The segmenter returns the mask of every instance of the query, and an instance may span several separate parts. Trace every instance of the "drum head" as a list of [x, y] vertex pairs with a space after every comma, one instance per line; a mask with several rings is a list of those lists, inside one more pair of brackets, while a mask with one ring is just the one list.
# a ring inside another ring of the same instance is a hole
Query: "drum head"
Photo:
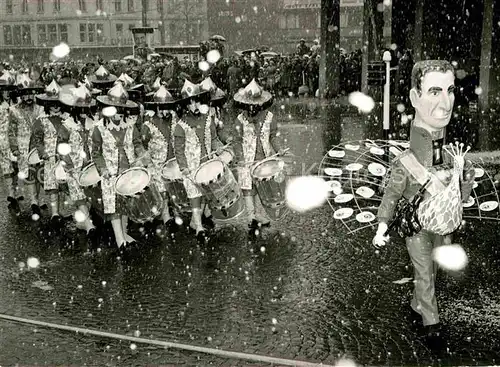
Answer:
[[252, 176], [259, 179], [267, 179], [273, 177], [282, 171], [282, 167], [283, 165], [279, 159], [269, 159], [259, 163], [253, 168], [252, 172]]
[[28, 162], [28, 164], [33, 165], [39, 164], [41, 161], [39, 157], [37, 149], [34, 149], [30, 151], [27, 158]]
[[211, 160], [202, 164], [197, 170], [194, 178], [196, 183], [203, 183], [210, 182], [221, 174], [224, 170], [224, 166], [222, 162], [218, 160]]
[[150, 176], [147, 170], [141, 167], [136, 167], [127, 170], [120, 175], [117, 179], [115, 186], [117, 193], [121, 195], [127, 196], [136, 194], [144, 190], [149, 184], [150, 180]]
[[79, 177], [79, 181], [80, 185], [86, 187], [86, 186], [90, 186], [98, 183], [101, 179], [101, 178], [94, 163], [92, 163], [83, 168], [81, 173]]
[[177, 161], [175, 158], [168, 160], [165, 164], [162, 169], [162, 175], [165, 179], [170, 180], [178, 180], [182, 178], [182, 174], [178, 165]]

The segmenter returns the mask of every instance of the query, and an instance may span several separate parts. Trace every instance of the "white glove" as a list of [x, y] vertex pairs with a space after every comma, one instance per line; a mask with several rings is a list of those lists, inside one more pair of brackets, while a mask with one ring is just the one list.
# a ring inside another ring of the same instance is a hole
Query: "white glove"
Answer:
[[389, 239], [389, 238], [388, 234], [387, 237], [385, 234], [388, 228], [387, 224], [382, 222], [383, 223], [379, 223], [377, 231], [372, 241], [372, 243], [376, 248], [380, 248], [385, 246]]

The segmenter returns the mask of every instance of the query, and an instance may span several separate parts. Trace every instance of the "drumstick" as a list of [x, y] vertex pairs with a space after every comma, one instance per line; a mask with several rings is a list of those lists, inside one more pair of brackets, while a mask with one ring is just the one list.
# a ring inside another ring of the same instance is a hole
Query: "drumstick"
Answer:
[[223, 150], [228, 148], [231, 144], [228, 144], [224, 145], [224, 146], [217, 149], [215, 151], [200, 158], [200, 160], [204, 160], [203, 159], [210, 156], [211, 155], [215, 154], [219, 154], [220, 151], [224, 151]]
[[[259, 161], [254, 161], [250, 162], [242, 162], [243, 165], [250, 165], [254, 164]], [[266, 159], [272, 158], [276, 157], [280, 155], [279, 153], [275, 153], [275, 154], [265, 158]], [[284, 151], [285, 153], [291, 149], [287, 148]]]

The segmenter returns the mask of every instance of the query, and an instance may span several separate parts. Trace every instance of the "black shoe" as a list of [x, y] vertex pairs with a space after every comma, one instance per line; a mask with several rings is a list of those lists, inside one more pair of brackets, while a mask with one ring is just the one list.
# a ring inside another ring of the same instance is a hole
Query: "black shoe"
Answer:
[[17, 197], [17, 200], [20, 201], [24, 201], [24, 196], [20, 195], [22, 196]]
[[44, 203], [44, 205], [43, 203], [40, 207], [40, 209], [44, 210], [48, 210], [48, 205]]
[[426, 345], [435, 353], [439, 353], [443, 352], [446, 346], [446, 341], [440, 324], [436, 324], [432, 325], [424, 326], [424, 334]]
[[196, 238], [198, 242], [202, 245], [205, 245], [208, 241], [207, 234], [206, 236], [206, 231], [202, 230], [203, 231], [199, 231], [196, 235]]
[[51, 227], [55, 230], [60, 230], [62, 227], [62, 219], [60, 215], [55, 215], [51, 217], [50, 223]]
[[20, 212], [20, 207], [18, 202], [19, 201], [14, 198], [9, 196], [7, 199], [9, 201], [8, 208], [17, 214], [21, 213]]
[[175, 219], [170, 219], [165, 223], [164, 224], [166, 229], [169, 234], [171, 235], [179, 231], [179, 227], [176, 222]]
[[213, 216], [212, 215], [208, 217], [206, 217], [203, 213], [202, 218], [202, 222], [203, 226], [204, 226], [208, 229], [213, 229], [215, 228], [215, 224], [213, 220]]
[[31, 206], [31, 210], [33, 215], [37, 215], [39, 219], [41, 216], [41, 211], [40, 207], [36, 204], [32, 204]]
[[96, 250], [99, 248], [100, 242], [99, 236], [98, 232], [96, 228], [93, 228], [88, 231], [87, 236], [90, 243], [90, 247], [89, 249], [91, 252]]
[[251, 229], [257, 230], [258, 229], [263, 228], [270, 227], [270, 222], [263, 223], [258, 221], [257, 219], [253, 219], [251, 223], [247, 226]]
[[423, 326], [422, 316], [411, 307], [410, 306], [410, 311], [409, 320], [413, 328], [414, 327], [419, 327]]

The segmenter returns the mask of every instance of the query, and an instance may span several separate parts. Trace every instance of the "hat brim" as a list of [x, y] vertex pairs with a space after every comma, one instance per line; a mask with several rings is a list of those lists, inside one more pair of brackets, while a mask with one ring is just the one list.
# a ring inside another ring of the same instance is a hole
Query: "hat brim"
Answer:
[[42, 87], [30, 87], [26, 88], [17, 88], [11, 91], [11, 94], [16, 96], [33, 95], [39, 94], [44, 92], [44, 88]]
[[270, 99], [262, 104], [250, 104], [239, 102], [233, 99], [233, 107], [237, 109], [244, 110], [249, 110], [252, 108], [258, 107], [259, 109], [263, 110], [267, 109], [272, 106], [274, 102], [273, 98]]
[[97, 99], [101, 104], [108, 106], [120, 107], [125, 108], [129, 108], [133, 109], [134, 108], [138, 108], [139, 106], [138, 104], [132, 101], [128, 100], [124, 103], [115, 102], [113, 101], [106, 95], [107, 96], [98, 96]]
[[241, 91], [235, 94], [233, 98], [235, 102], [240, 103], [238, 104], [250, 105], [261, 106], [265, 104], [269, 103], [269, 101], [272, 101], [273, 97], [271, 93], [266, 91], [263, 91], [261, 95], [257, 98], [250, 98]]
[[60, 101], [58, 97], [53, 97], [49, 96], [46, 94], [38, 94], [40, 95], [35, 95], [35, 100], [38, 105], [44, 106], [51, 105], [55, 105], [60, 103]]
[[103, 80], [99, 79], [94, 75], [92, 75], [89, 77], [89, 81], [94, 84], [109, 84], [114, 83], [117, 79], [116, 75], [110, 74], [107, 79]]
[[174, 101], [162, 102], [152, 102], [154, 101], [144, 102], [145, 109], [146, 107], [155, 108], [164, 108], [173, 107], [178, 104], [179, 101], [175, 100]]
[[192, 96], [182, 97], [178, 100], [179, 104], [187, 104], [192, 100], [200, 102], [204, 102], [208, 104], [210, 101], [210, 92], [208, 91], [203, 91], [203, 92], [196, 94]]
[[14, 85], [4, 85], [0, 84], [0, 90], [5, 91], [12, 90], [16, 89], [16, 86]]
[[224, 96], [220, 97], [213, 98], [210, 100], [210, 104], [213, 105], [220, 106], [218, 105], [223, 105], [227, 100], [227, 96]]

